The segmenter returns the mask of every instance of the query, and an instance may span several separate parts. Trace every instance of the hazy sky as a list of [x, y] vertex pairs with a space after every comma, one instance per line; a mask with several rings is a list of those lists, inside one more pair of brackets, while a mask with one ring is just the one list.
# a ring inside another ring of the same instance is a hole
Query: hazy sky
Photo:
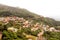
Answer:
[[0, 4], [3, 4], [11, 6], [23, 8], [27, 9], [32, 12], [37, 13], [37, 14], [49, 17], [56, 18], [57, 20], [60, 19], [60, 0], [0, 0]]

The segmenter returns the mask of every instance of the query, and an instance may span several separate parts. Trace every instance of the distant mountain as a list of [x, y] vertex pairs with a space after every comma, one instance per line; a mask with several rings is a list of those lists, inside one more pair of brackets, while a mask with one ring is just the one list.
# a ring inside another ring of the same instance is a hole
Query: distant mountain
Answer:
[[54, 19], [46, 17], [44, 17], [40, 15], [35, 14], [27, 10], [22, 8], [12, 7], [4, 5], [1, 5], [0, 3], [0, 17], [13, 16], [23, 17], [24, 18], [30, 20], [34, 20], [34, 22], [38, 22], [41, 23], [41, 22], [50, 26], [60, 26], [60, 21], [55, 21]]
[[60, 18], [52, 18], [58, 21], [60, 21]]

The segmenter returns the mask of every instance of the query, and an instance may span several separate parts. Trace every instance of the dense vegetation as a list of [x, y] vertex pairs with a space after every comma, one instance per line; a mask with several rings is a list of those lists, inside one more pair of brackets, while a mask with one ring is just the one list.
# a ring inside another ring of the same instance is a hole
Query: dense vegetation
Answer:
[[45, 36], [47, 40], [60, 40], [60, 32], [45, 32], [44, 36]]

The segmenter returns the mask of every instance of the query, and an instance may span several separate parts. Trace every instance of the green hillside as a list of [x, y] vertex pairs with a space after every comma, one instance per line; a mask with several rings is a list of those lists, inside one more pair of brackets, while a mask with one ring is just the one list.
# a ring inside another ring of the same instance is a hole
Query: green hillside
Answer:
[[55, 19], [44, 17], [40, 15], [35, 14], [27, 10], [22, 8], [12, 7], [4, 5], [1, 5], [0, 3], [0, 16], [4, 16], [2, 17], [9, 16], [15, 16], [22, 17], [26, 19], [33, 20], [36, 22], [40, 22], [41, 24], [41, 22], [50, 26], [60, 26], [60, 22], [58, 21], [53, 20]]

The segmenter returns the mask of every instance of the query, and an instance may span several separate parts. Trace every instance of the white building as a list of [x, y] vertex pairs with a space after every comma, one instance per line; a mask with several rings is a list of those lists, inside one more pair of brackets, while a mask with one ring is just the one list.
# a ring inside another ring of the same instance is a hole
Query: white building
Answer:
[[50, 27], [49, 31], [55, 31], [56, 29], [54, 27]]
[[18, 30], [18, 29], [13, 27], [9, 27], [7, 30], [14, 32], [17, 32]]
[[0, 21], [4, 21], [5, 18], [4, 17], [0, 17]]

